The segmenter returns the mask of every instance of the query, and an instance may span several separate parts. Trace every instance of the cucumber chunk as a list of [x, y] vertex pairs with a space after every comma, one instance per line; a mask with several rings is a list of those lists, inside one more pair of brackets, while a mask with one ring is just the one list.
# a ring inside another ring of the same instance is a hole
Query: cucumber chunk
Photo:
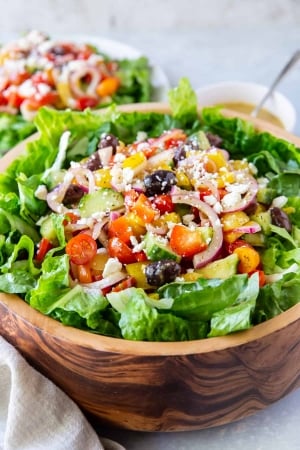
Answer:
[[124, 205], [124, 199], [122, 194], [112, 189], [108, 188], [102, 188], [94, 192], [86, 195], [80, 200], [79, 207], [80, 213], [82, 218], [88, 218], [97, 213], [101, 213], [114, 210], [119, 208]]

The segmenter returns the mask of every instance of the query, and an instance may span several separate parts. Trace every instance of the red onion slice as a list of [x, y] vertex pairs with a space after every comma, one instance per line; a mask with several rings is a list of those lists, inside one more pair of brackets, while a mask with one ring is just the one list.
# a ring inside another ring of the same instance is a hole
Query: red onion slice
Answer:
[[157, 153], [149, 158], [147, 162], [147, 168], [151, 169], [156, 167], [163, 163], [167, 163], [172, 161], [174, 156], [174, 148], [171, 148]]
[[[69, 76], [70, 86], [75, 96], [79, 97], [87, 95], [90, 96], [96, 96], [96, 89], [100, 81], [100, 73], [96, 68], [87, 66], [85, 67], [80, 67], [77, 71], [71, 72]], [[91, 79], [87, 88], [85, 92], [80, 86], [81, 80], [88, 75], [89, 75]]]
[[212, 239], [208, 246], [206, 250], [197, 254], [193, 258], [193, 262], [194, 268], [199, 268], [204, 266], [214, 259], [220, 250], [222, 246], [223, 240], [223, 235], [221, 223], [219, 218], [213, 209], [208, 205], [204, 202], [197, 198], [194, 192], [185, 191], [177, 188], [173, 189], [171, 194], [173, 203], [180, 203], [187, 204], [196, 208], [203, 213], [208, 217], [209, 221], [213, 228], [213, 234]]
[[257, 222], [253, 222], [251, 221], [242, 226], [234, 228], [232, 231], [234, 232], [241, 233], [245, 233], [252, 234], [261, 231], [261, 227]]
[[90, 283], [84, 284], [82, 284], [83, 287], [91, 289], [99, 289], [101, 290], [110, 286], [112, 286], [127, 277], [127, 274], [123, 272], [119, 271], [118, 271], [106, 277], [101, 280]]

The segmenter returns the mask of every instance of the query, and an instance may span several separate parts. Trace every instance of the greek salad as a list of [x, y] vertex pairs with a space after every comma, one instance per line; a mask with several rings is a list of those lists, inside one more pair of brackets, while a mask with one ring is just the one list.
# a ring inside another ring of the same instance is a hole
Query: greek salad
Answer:
[[206, 108], [198, 115], [196, 97], [187, 79], [182, 79], [177, 87], [169, 92], [172, 114], [132, 112], [121, 113], [113, 107], [97, 115], [91, 112], [56, 111], [43, 107], [36, 117], [35, 123], [40, 132], [40, 138], [28, 145], [26, 153], [18, 157], [0, 176], [0, 291], [17, 294], [35, 309], [65, 324], [95, 333], [127, 339], [145, 341], [182, 341], [220, 336], [247, 329], [279, 314], [299, 302], [300, 282], [300, 154], [295, 145], [266, 133], [258, 133], [251, 124], [238, 118], [224, 118], [218, 108]]
[[0, 48], [0, 150], [5, 151], [30, 134], [35, 130], [32, 120], [40, 107], [45, 106], [61, 109], [83, 110], [87, 108], [100, 108], [113, 102], [118, 104], [149, 101], [151, 94], [151, 71], [147, 58], [143, 57], [132, 59], [116, 60], [109, 56], [102, 53], [95, 46], [69, 41], [52, 39], [44, 33], [33, 30], [17, 40], [9, 42]]

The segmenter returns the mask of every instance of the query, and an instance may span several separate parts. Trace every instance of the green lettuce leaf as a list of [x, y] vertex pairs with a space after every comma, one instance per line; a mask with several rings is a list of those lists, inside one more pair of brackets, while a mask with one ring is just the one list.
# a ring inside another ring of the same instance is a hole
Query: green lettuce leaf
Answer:
[[62, 255], [54, 256], [48, 253], [42, 264], [42, 272], [39, 278], [36, 286], [32, 291], [27, 294], [26, 299], [30, 304], [34, 308], [45, 314], [49, 314], [52, 310], [52, 305], [62, 296], [70, 290], [69, 281], [69, 259], [66, 254]]
[[34, 133], [36, 129], [34, 124], [23, 119], [21, 115], [16, 115], [5, 113], [0, 113], [0, 156], [1, 156], [16, 145], [27, 137]]
[[199, 278], [196, 282], [176, 282], [165, 285], [158, 289], [159, 297], [170, 298], [174, 300], [171, 310], [173, 314], [187, 319], [207, 321], [210, 320], [214, 313], [236, 303], [241, 292], [246, 288], [248, 279], [247, 275], [235, 275], [225, 280], [216, 278], [212, 279]]
[[257, 300], [254, 315], [254, 324], [259, 323], [270, 319], [287, 310], [299, 302], [300, 298], [299, 294], [300, 290], [300, 265], [298, 265], [298, 270], [294, 271], [291, 273], [286, 273], [280, 280], [267, 284], [262, 288], [260, 290]]
[[157, 309], [146, 303], [143, 295], [138, 291], [134, 296], [129, 299], [124, 310], [121, 314], [119, 324], [123, 338], [131, 340], [156, 341], [181, 341], [205, 338], [207, 335], [208, 327], [207, 323], [200, 321], [189, 321], [175, 316], [169, 313], [163, 314], [159, 313]]
[[213, 314], [210, 324], [211, 324], [211, 329], [208, 337], [222, 336], [238, 331], [249, 329], [252, 325], [252, 316], [255, 308], [256, 302], [259, 292], [259, 280], [258, 273], [255, 273], [249, 278], [247, 287], [242, 291], [237, 300], [237, 304], [225, 308]]
[[141, 57], [134, 60], [125, 59], [118, 61], [118, 70], [117, 75], [120, 79], [121, 85], [117, 92], [113, 97], [113, 101], [118, 104], [149, 102], [151, 98], [151, 71], [147, 57]]

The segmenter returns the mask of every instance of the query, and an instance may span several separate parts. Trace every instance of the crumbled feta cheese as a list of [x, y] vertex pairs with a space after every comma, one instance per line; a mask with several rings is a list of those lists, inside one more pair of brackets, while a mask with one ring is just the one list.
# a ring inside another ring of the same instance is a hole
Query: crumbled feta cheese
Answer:
[[44, 185], [39, 185], [35, 192], [35, 197], [41, 200], [46, 200], [48, 192], [47, 189], [48, 188]]
[[185, 225], [189, 225], [189, 223], [193, 221], [195, 217], [194, 214], [187, 214], [183, 216], [182, 219], [182, 220]]
[[257, 179], [258, 187], [260, 189], [262, 189], [266, 187], [269, 182], [269, 180], [268, 179], [264, 177], [261, 177]]
[[29, 80], [24, 81], [19, 87], [18, 91], [20, 96], [26, 98], [28, 98], [34, 96], [36, 93], [36, 88], [33, 84], [32, 80], [28, 79]]
[[254, 175], [255, 175], [259, 172], [258, 171], [256, 167], [253, 163], [250, 162], [248, 165], [249, 168], [251, 173]]
[[279, 196], [273, 199], [272, 204], [273, 207], [277, 207], [280, 208], [284, 207], [288, 200], [288, 198], [287, 197], [282, 195], [283, 196]]
[[221, 203], [222, 207], [226, 210], [226, 209], [233, 208], [240, 203], [242, 198], [240, 193], [238, 192], [232, 192], [228, 194], [227, 194], [222, 198]]
[[123, 179], [124, 183], [131, 183], [133, 179], [134, 175], [134, 171], [132, 169], [128, 168], [124, 168], [123, 171]]
[[211, 206], [215, 205], [217, 202], [217, 198], [213, 195], [208, 195], [203, 197], [204, 202]]
[[220, 214], [223, 210], [221, 203], [217, 201], [213, 206], [214, 211], [218, 214]]
[[249, 185], [247, 184], [238, 183], [234, 183], [232, 184], [228, 184], [226, 187], [226, 191], [228, 192], [232, 192], [241, 194], [245, 194], [248, 190], [249, 189]]
[[105, 278], [106, 277], [122, 270], [122, 265], [117, 258], [109, 258], [105, 265], [103, 272], [103, 278]]
[[125, 155], [121, 153], [117, 153], [114, 157], [114, 161], [115, 163], [122, 162], [126, 159], [126, 156]]
[[145, 141], [147, 138], [147, 133], [144, 131], [139, 131], [137, 134], [136, 141], [139, 142]]

